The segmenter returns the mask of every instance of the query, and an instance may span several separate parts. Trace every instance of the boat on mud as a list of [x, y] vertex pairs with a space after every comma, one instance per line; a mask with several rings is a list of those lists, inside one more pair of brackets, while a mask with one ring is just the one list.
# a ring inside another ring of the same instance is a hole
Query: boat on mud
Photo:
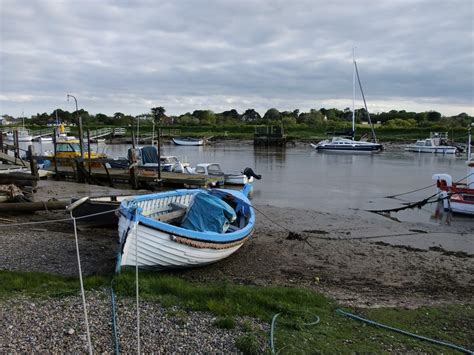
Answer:
[[202, 189], [178, 190], [145, 195], [127, 199], [121, 203], [119, 211], [119, 223], [118, 230], [120, 246], [120, 253], [117, 262], [117, 269], [128, 266], [137, 266], [141, 268], [156, 268], [161, 269], [194, 267], [216, 262], [236, 252], [250, 237], [254, 229], [255, 217], [254, 211], [250, 201], [247, 196], [251, 189], [251, 185], [247, 183], [242, 190], [210, 189]]
[[204, 144], [204, 139], [195, 138], [185, 137], [179, 137], [175, 138], [172, 138], [172, 140], [176, 145], [189, 146], [200, 146]]

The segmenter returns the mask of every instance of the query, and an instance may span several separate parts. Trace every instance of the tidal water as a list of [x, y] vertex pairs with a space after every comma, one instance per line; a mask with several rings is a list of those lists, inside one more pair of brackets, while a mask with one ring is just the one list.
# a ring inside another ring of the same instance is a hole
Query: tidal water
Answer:
[[[455, 181], [466, 176], [465, 157], [461, 157], [405, 152], [402, 147], [390, 149], [381, 153], [373, 154], [362, 153], [358, 154], [317, 152], [307, 144], [301, 144], [284, 148], [276, 147], [255, 147], [249, 142], [232, 142], [198, 147], [165, 144], [162, 149], [162, 155], [174, 155], [193, 165], [199, 163], [220, 163], [224, 172], [238, 172], [249, 166], [257, 173], [262, 175], [262, 180], [254, 182], [253, 201], [257, 204], [266, 204], [279, 207], [289, 207], [341, 213], [351, 213], [355, 210], [376, 210], [399, 207], [406, 201], [419, 201], [435, 193], [435, 186], [400, 197], [401, 200], [385, 198], [390, 195], [398, 194], [426, 187], [433, 184], [432, 177], [433, 173], [449, 173]], [[407, 221], [433, 222], [434, 205], [426, 205], [422, 209], [398, 213], [397, 218]], [[94, 144], [92, 150], [107, 153], [110, 157], [126, 156], [128, 145], [116, 145]], [[52, 150], [51, 143], [41, 144], [35, 143], [36, 151]]]

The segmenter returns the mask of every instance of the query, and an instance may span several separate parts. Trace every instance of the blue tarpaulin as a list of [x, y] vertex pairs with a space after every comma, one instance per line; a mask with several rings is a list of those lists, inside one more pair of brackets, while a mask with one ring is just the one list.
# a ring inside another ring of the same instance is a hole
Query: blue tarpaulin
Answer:
[[193, 201], [181, 225], [183, 228], [196, 231], [205, 232], [207, 231], [220, 233], [224, 233], [227, 229], [230, 223], [236, 219], [236, 214], [233, 208], [219, 198], [200, 191], [194, 196]]

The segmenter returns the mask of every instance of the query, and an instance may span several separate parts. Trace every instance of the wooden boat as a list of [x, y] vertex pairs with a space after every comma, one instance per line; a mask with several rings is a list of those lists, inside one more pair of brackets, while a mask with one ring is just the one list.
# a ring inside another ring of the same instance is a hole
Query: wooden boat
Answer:
[[144, 268], [184, 268], [204, 265], [215, 262], [227, 257], [238, 250], [252, 234], [256, 217], [247, 195], [252, 187], [248, 183], [241, 191], [220, 189], [204, 189], [178, 190], [136, 197], [122, 202], [119, 211], [119, 225], [118, 229], [121, 251], [117, 263], [117, 268], [128, 266], [136, 266]]
[[415, 144], [410, 144], [405, 147], [405, 151], [424, 153], [447, 154], [456, 154], [458, 150], [457, 147], [443, 144], [447, 139], [447, 133], [436, 133], [430, 132], [430, 138], [425, 139], [417, 140]]
[[172, 138], [172, 140], [176, 145], [191, 146], [200, 146], [204, 144], [204, 139], [202, 139], [186, 137], [187, 138]]
[[119, 208], [122, 201], [135, 197], [137, 195], [109, 195], [105, 196], [101, 196], [91, 197], [87, 196], [79, 199], [75, 198], [71, 199], [71, 204], [65, 208], [72, 213], [73, 217], [76, 217], [79, 224], [83, 224], [92, 227], [116, 227], [118, 224], [118, 216], [112, 211], [116, 211]]

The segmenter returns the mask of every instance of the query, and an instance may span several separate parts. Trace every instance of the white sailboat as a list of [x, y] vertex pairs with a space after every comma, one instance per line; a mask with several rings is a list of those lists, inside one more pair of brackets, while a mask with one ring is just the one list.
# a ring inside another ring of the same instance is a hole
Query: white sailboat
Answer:
[[[355, 59], [354, 50], [353, 52], [353, 98], [352, 121], [352, 131], [350, 137], [345, 137], [335, 136], [331, 139], [321, 141], [317, 144], [310, 144], [313, 148], [319, 151], [329, 151], [352, 152], [378, 152], [383, 150], [382, 144], [378, 143], [377, 140], [370, 117], [362, 87]], [[364, 104], [372, 130], [373, 142], [358, 140], [360, 141], [355, 140], [355, 81], [357, 75], [357, 78]]]

